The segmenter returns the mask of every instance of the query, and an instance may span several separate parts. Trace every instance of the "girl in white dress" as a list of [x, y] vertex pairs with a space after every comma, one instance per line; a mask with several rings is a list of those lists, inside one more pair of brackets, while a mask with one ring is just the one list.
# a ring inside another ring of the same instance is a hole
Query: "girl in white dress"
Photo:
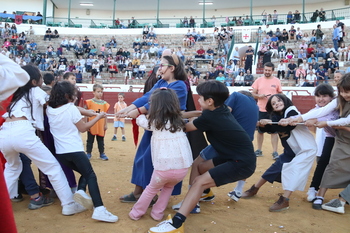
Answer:
[[154, 169], [150, 183], [143, 192], [141, 196], [134, 206], [129, 214], [130, 218], [134, 220], [139, 220], [146, 212], [154, 196], [161, 190], [158, 200], [153, 206], [151, 213], [151, 217], [155, 220], [160, 221], [164, 215], [164, 211], [167, 206], [170, 197], [174, 187], [177, 183], [183, 180], [193, 162], [191, 149], [188, 140], [184, 131], [185, 123], [181, 117], [180, 105], [176, 93], [172, 90], [164, 87], [154, 91], [150, 99], [149, 116], [141, 115], [137, 118], [137, 124], [142, 127], [153, 132], [151, 140], [151, 147], [152, 161]]

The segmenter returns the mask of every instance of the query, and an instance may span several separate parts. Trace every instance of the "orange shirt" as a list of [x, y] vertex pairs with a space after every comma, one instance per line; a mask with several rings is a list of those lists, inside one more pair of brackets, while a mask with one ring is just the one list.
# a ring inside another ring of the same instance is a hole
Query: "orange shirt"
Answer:
[[[253, 83], [252, 88], [257, 90], [257, 94], [273, 95], [279, 93], [283, 92], [282, 91], [281, 83], [279, 79], [275, 77], [267, 78], [263, 76], [259, 78]], [[269, 98], [269, 96], [266, 96], [268, 97], [262, 99], [258, 99], [258, 103], [257, 103], [260, 112], [266, 112], [266, 105]]]
[[[121, 110], [127, 107], [127, 105], [124, 101], [120, 103], [118, 100], [117, 104], [116, 102], [114, 108], [115, 113], [116, 113]], [[125, 118], [119, 118], [115, 117], [114, 120], [115, 121], [125, 122]]]
[[[89, 99], [91, 100], [86, 100], [85, 102], [87, 109], [91, 109], [97, 112], [107, 112], [110, 106], [106, 101], [102, 100]], [[103, 137], [105, 136], [105, 129], [104, 131], [105, 124], [106, 119], [102, 118], [104, 119], [101, 119], [92, 126], [89, 130], [92, 135], [97, 135]], [[93, 117], [89, 117], [88, 120], [90, 121], [96, 117], [94, 115]]]

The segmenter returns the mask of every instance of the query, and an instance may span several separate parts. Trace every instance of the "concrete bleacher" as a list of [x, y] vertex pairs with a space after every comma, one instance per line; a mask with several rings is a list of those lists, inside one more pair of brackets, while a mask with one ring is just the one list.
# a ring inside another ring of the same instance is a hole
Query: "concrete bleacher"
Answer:
[[[77, 38], [80, 37], [87, 36], [90, 40], [91, 45], [95, 45], [98, 50], [102, 44], [106, 44], [113, 35], [116, 38], [118, 45], [113, 51], [114, 56], [119, 48], [128, 49], [132, 56], [132, 43], [137, 36], [141, 37], [142, 29], [93, 29], [67, 28], [57, 27], [61, 36], [50, 41], [43, 41], [43, 37], [46, 28], [41, 25], [33, 25], [35, 30], [35, 35], [31, 35], [28, 40], [32, 39], [37, 42], [39, 51], [44, 52], [50, 43], [56, 48], [60, 45], [63, 36], [69, 39], [73, 37]], [[177, 47], [182, 47], [182, 41], [183, 37], [187, 32], [188, 28], [157, 28], [155, 29], [159, 43], [164, 43], [167, 48], [174, 49], [176, 52]], [[211, 46], [214, 50], [219, 46], [212, 36], [213, 28], [204, 28], [208, 38], [203, 42], [197, 42], [195, 46], [191, 48], [182, 48], [186, 57], [192, 56], [193, 59], [199, 46], [203, 46], [206, 51]], [[124, 74], [119, 72], [116, 79], [109, 79], [110, 74], [104, 71], [101, 75], [101, 80], [98, 82], [107, 83], [124, 84]], [[325, 44], [333, 43], [331, 37], [333, 29], [332, 28], [334, 22], [326, 22], [322, 23], [322, 29], [326, 36], [324, 43]], [[315, 29], [318, 23], [312, 23], [308, 24], [295, 24], [295, 28], [299, 27], [310, 35], [312, 30]], [[67, 51], [64, 49], [63, 53], [68, 61], [76, 61], [73, 51]], [[292, 41], [286, 44], [286, 48], [292, 48], [295, 53], [297, 54], [299, 43]], [[205, 62], [201, 62], [197, 68], [203, 76], [207, 70]], [[270, 27], [273, 32], [278, 27], [281, 29], [286, 28], [288, 31], [291, 25], [272, 25]], [[259, 26], [248, 26], [246, 27], [233, 27], [234, 30], [240, 30], [248, 28], [255, 31]], [[143, 84], [145, 79], [139, 80], [134, 79], [129, 80], [128, 84]], [[294, 80], [282, 80], [282, 84], [285, 86], [291, 86], [295, 84]], [[147, 71], [151, 70], [153, 65], [151, 60], [144, 60], [144, 63], [147, 67]], [[88, 83], [92, 81], [89, 73], [83, 73], [84, 82]], [[251, 38], [251, 43], [255, 43], [257, 39], [255, 33], [252, 33]], [[30, 26], [26, 25], [21, 25], [18, 29], [18, 31], [25, 30]], [[280, 59], [272, 59], [272, 61], [277, 68]], [[350, 20], [344, 20], [345, 25], [349, 25]], [[343, 40], [348, 42], [348, 36]], [[196, 28], [197, 31], [201, 31], [201, 28]], [[345, 66], [340, 69], [345, 70]], [[52, 30], [56, 29], [52, 26]], [[253, 75], [257, 77], [261, 75]]]

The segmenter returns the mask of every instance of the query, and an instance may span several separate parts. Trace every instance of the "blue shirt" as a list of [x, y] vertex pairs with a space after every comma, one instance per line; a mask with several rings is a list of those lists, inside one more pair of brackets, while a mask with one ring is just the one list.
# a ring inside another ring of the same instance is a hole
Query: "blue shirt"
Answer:
[[251, 140], [253, 141], [254, 139], [254, 133], [256, 128], [256, 124], [258, 120], [258, 107], [255, 100], [251, 97], [250, 97], [238, 92], [233, 92], [224, 103], [232, 109], [231, 113], [242, 127], [248, 134]]
[[339, 32], [340, 32], [338, 27], [333, 30], [333, 35], [332, 39], [334, 40], [338, 40], [339, 38]]
[[160, 79], [153, 87], [150, 91], [146, 93], [141, 97], [135, 100], [132, 104], [133, 104], [138, 108], [144, 106], [148, 111], [149, 107], [149, 99], [154, 90], [158, 89], [162, 87], [166, 87], [175, 91], [179, 99], [180, 105], [180, 109], [182, 110], [186, 110], [187, 92], [188, 94], [187, 87], [184, 81], [178, 80], [169, 84], [164, 80]]

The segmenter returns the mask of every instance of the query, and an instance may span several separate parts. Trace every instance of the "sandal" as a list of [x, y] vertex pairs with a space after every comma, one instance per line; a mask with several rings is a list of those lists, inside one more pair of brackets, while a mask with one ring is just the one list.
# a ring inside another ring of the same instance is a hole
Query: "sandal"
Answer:
[[133, 203], [137, 202], [138, 198], [135, 197], [132, 191], [130, 194], [124, 195], [118, 199], [120, 200], [120, 201], [124, 203]]

